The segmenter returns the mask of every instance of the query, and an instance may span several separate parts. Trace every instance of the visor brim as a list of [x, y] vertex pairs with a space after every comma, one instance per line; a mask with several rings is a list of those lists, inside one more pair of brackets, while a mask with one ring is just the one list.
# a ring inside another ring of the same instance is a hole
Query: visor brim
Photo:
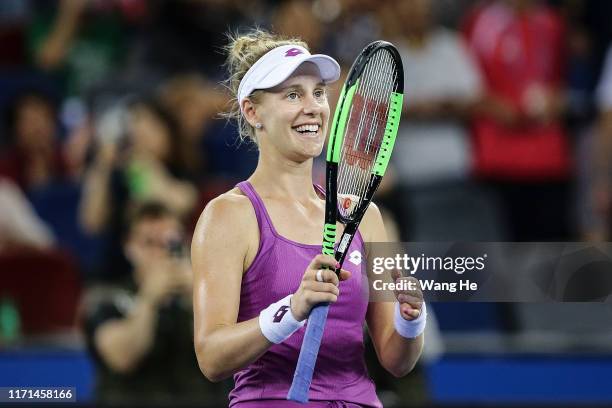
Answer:
[[302, 58], [297, 58], [289, 64], [286, 63], [278, 66], [271, 70], [258, 84], [257, 89], [267, 89], [272, 88], [280, 84], [289, 78], [303, 63], [310, 62], [315, 64], [319, 71], [322, 81], [327, 84], [332, 83], [338, 80], [341, 72], [340, 67], [334, 59], [326, 55], [318, 54], [313, 55], [306, 55]]

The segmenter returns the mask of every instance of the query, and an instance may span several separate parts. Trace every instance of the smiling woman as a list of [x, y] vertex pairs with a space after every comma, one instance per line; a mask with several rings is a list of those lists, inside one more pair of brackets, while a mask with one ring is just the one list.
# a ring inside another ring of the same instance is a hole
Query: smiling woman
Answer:
[[[323, 230], [325, 207], [323, 190], [312, 183], [313, 158], [321, 154], [330, 116], [326, 86], [340, 77], [340, 68], [334, 59], [325, 55], [311, 55], [305, 43], [259, 31], [232, 39], [228, 47], [229, 87], [235, 95], [235, 108], [227, 115], [238, 120], [242, 138], [253, 140], [259, 147], [258, 166], [248, 180], [210, 202], [201, 215], [192, 240], [192, 261], [194, 276], [195, 347], [201, 371], [214, 382], [234, 374], [235, 386], [230, 395], [230, 406], [243, 408], [300, 406], [286, 400], [303, 339], [305, 321], [314, 305], [324, 302], [331, 303], [325, 335], [322, 341], [310, 395], [313, 406], [380, 407], [373, 384], [368, 376], [364, 360], [363, 327], [366, 320], [382, 365], [395, 375], [404, 375], [414, 366], [422, 346], [422, 337], [406, 339], [394, 331], [394, 306], [390, 304], [368, 304], [367, 283], [362, 269], [365, 264], [350, 263], [336, 275], [332, 270], [339, 267], [332, 255], [322, 255], [321, 234]], [[364, 254], [364, 241], [387, 241], [379, 210], [371, 204], [347, 252]], [[403, 312], [420, 317], [420, 306]]]
[[322, 149], [330, 112], [326, 94], [326, 85], [322, 82], [318, 67], [314, 62], [305, 61], [294, 71], [290, 78], [278, 85], [263, 92], [255, 104], [250, 98], [243, 99], [241, 104], [243, 115], [248, 123], [261, 123], [261, 127], [257, 128], [255, 132], [260, 149], [267, 150], [267, 144], [271, 144], [279, 151], [289, 154], [293, 151], [296, 160], [302, 160], [319, 155]]

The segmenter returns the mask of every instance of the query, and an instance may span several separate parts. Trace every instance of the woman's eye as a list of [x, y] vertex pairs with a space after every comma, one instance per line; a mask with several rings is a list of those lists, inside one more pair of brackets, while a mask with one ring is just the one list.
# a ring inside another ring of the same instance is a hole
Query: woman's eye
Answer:
[[297, 100], [299, 96], [297, 92], [291, 92], [287, 94], [287, 98], [290, 100]]
[[325, 97], [325, 91], [323, 90], [317, 90], [314, 92], [314, 96], [317, 98], [321, 98]]

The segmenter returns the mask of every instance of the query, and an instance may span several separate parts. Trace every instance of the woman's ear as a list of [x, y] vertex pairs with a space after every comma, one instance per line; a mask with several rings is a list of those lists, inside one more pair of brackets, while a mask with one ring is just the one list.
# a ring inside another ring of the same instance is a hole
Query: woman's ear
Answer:
[[256, 125], [259, 121], [257, 115], [257, 110], [255, 104], [249, 99], [247, 98], [242, 101], [241, 105], [241, 109], [246, 120], [252, 127], [256, 127]]

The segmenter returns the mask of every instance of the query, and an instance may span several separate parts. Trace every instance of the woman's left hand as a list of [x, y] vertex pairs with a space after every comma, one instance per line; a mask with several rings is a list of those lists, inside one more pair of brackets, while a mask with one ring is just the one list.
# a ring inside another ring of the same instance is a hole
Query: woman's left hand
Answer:
[[405, 284], [401, 286], [408, 288], [407, 290], [397, 291], [395, 293], [397, 299], [400, 304], [400, 310], [402, 318], [409, 321], [415, 320], [421, 315], [424, 299], [418, 279], [412, 276], [404, 277], [399, 274], [394, 276], [395, 282], [398, 283], [403, 280]]

